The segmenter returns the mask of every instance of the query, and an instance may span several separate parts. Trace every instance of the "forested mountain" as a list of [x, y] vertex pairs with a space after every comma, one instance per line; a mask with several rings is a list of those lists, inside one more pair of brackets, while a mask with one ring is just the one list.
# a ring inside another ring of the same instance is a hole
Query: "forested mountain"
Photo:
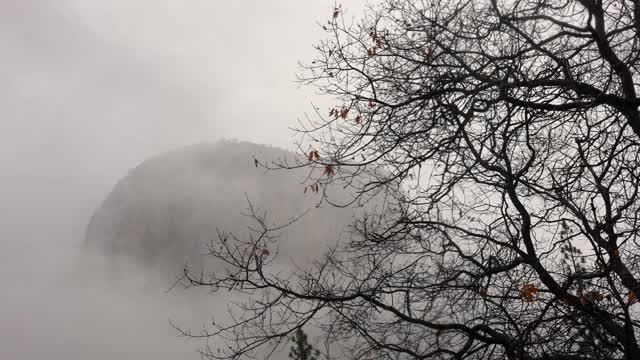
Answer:
[[[153, 157], [131, 170], [115, 187], [92, 217], [87, 229], [86, 242], [92, 247], [100, 249], [104, 254], [123, 255], [148, 266], [159, 266], [175, 274], [181, 270], [187, 260], [192, 267], [200, 268], [209, 243], [217, 241], [218, 231], [231, 232], [240, 238], [251, 235], [248, 227], [255, 224], [247, 214], [250, 201], [258, 214], [264, 214], [270, 224], [283, 224], [308, 211], [301, 219], [281, 232], [277, 248], [269, 250], [279, 253], [281, 263], [293, 261], [300, 265], [321, 254], [329, 243], [337, 241], [341, 236], [348, 236], [348, 226], [353, 220], [353, 208], [342, 209], [318, 204], [319, 195], [311, 191], [305, 192], [303, 183], [309, 169], [267, 171], [262, 167], [257, 167], [253, 157], [263, 161], [287, 160], [292, 163], [296, 160], [295, 154], [278, 148], [244, 142], [223, 141], [216, 143], [203, 143], [175, 150]], [[347, 199], [346, 191], [334, 187], [334, 195]]]

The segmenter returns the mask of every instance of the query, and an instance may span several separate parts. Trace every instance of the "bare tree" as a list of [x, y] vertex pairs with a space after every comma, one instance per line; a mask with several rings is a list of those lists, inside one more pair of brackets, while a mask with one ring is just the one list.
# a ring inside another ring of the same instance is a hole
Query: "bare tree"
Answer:
[[231, 340], [230, 351], [206, 353], [212, 358], [231, 358], [251, 354], [258, 346], [273, 345], [307, 323], [323, 328], [327, 343], [340, 343], [344, 359], [640, 359], [640, 316], [636, 304], [640, 289], [640, 249], [639, 242], [640, 120], [638, 90], [640, 43], [640, 2], [623, 0], [513, 0], [385, 0], [369, 9], [361, 20], [350, 20], [338, 6], [324, 27], [329, 38], [317, 46], [318, 57], [305, 67], [301, 80], [338, 100], [336, 108], [319, 110], [300, 127], [312, 175], [307, 186], [327, 199], [326, 184], [339, 181], [351, 187], [358, 200], [385, 195], [385, 207], [354, 223], [354, 234], [311, 267], [286, 274], [274, 268], [269, 248], [273, 229], [258, 215], [256, 238], [223, 240], [211, 247], [211, 254], [227, 263], [229, 272], [205, 279], [186, 274], [191, 284], [252, 292], [233, 322], [205, 334]]

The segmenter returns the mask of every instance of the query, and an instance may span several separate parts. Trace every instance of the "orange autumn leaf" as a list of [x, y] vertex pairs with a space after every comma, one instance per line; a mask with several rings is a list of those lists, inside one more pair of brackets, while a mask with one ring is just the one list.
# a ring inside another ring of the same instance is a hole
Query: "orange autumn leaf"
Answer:
[[325, 164], [324, 174], [329, 175], [329, 176], [334, 174], [334, 172], [333, 165], [329, 164], [327, 164], [326, 166]]
[[539, 292], [539, 288], [532, 284], [524, 284], [521, 289], [521, 294], [524, 299], [528, 302], [532, 302], [535, 294]]
[[636, 293], [633, 290], [629, 292], [628, 297], [628, 304], [632, 304], [638, 301]]
[[612, 256], [617, 257], [619, 257], [620, 254], [618, 249], [617, 248], [612, 251]]

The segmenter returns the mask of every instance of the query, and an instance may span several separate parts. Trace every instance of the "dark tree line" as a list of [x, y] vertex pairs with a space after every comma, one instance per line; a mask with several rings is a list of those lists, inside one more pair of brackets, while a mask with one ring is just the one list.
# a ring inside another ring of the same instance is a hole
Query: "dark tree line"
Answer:
[[337, 100], [334, 109], [320, 109], [300, 127], [302, 148], [308, 160], [312, 195], [331, 201], [325, 185], [340, 182], [352, 190], [358, 203], [384, 198], [384, 205], [353, 224], [353, 234], [311, 267], [284, 274], [273, 266], [276, 256], [268, 251], [278, 230], [256, 215], [256, 236], [246, 240], [224, 237], [211, 247], [211, 254], [227, 264], [228, 272], [202, 277], [186, 273], [190, 284], [253, 293], [231, 323], [211, 329], [207, 335], [229, 341], [229, 349], [205, 354], [213, 358], [238, 358], [252, 355], [261, 346], [272, 346], [308, 323], [323, 329], [327, 344], [339, 344], [341, 359], [522, 359], [533, 360], [640, 359], [640, 316], [636, 296], [640, 294], [639, 191], [640, 173], [640, 118], [638, 92], [640, 45], [640, 2], [623, 0], [512, 0], [384, 0], [355, 21], [339, 6], [324, 27], [328, 38], [317, 46], [318, 58], [305, 66], [301, 80]]

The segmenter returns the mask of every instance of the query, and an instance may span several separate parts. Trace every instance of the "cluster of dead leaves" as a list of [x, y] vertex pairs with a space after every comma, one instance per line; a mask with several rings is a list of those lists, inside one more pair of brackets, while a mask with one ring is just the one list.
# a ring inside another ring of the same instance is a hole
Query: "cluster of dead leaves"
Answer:
[[[336, 107], [338, 108], [330, 108], [328, 115], [335, 120], [340, 118], [346, 120], [349, 114], [351, 109], [348, 107], [340, 107], [342, 108]], [[357, 114], [354, 118], [355, 124], [359, 124], [363, 123], [363, 119], [361, 115]], [[367, 105], [371, 109], [377, 107], [377, 104], [372, 100], [368, 100]], [[313, 157], [310, 154], [309, 158]]]
[[[310, 191], [314, 193], [318, 193], [319, 191], [319, 185], [320, 184], [316, 183], [314, 184], [308, 185], [304, 187], [304, 191], [305, 195], [308, 191]], [[325, 164], [323, 174], [329, 176], [334, 175], [335, 171], [334, 166], [330, 164]]]
[[534, 299], [535, 294], [539, 292], [539, 288], [536, 285], [532, 284], [524, 284], [521, 289], [520, 292], [523, 299], [528, 302], [532, 302]]
[[319, 190], [319, 186], [317, 183], [315, 184], [305, 186], [304, 191], [305, 195], [309, 189], [311, 191], [318, 194]]
[[369, 57], [371, 57], [375, 55], [377, 50], [378, 49], [382, 47], [382, 41], [381, 39], [375, 31], [370, 31], [369, 35], [372, 39], [374, 42], [374, 46], [371, 46], [373, 47], [367, 49], [367, 53]]
[[378, 48], [382, 47], [382, 42], [380, 38], [377, 34], [376, 32], [372, 31], [369, 34], [369, 35], [375, 43], [375, 47]]
[[579, 289], [577, 295], [581, 304], [584, 305], [588, 303], [589, 302], [597, 302], [601, 301], [605, 299], [610, 299], [610, 295], [606, 295], [606, 296], [597, 291], [593, 290], [589, 291], [585, 294], [580, 290]]
[[[612, 295], [604, 295], [597, 291], [591, 290], [593, 291], [589, 291], [585, 294], [580, 291], [578, 293], [578, 298], [581, 304], [585, 305], [589, 302], [599, 302], [605, 299], [610, 299]], [[535, 296], [540, 290], [536, 285], [527, 283], [522, 285], [520, 292], [523, 299], [528, 302], [533, 302]], [[628, 305], [638, 302], [638, 298], [636, 293], [633, 290], [628, 293], [627, 300]], [[563, 304], [567, 305], [568, 303], [567, 299], [559, 299]]]
[[[599, 292], [594, 290], [587, 292], [586, 297], [590, 300], [596, 302], [603, 301], [601, 300], [605, 299], [605, 296]], [[606, 298], [610, 298], [611, 297], [607, 295]]]
[[339, 118], [346, 119], [348, 115], [349, 111], [349, 108], [343, 108], [341, 109], [335, 108], [331, 109], [330, 110], [329, 115], [330, 117], [334, 117], [335, 119]]
[[[341, 118], [346, 120], [349, 114], [350, 110], [349, 108], [332, 108], [329, 112], [329, 116], [335, 119]], [[354, 118], [355, 124], [361, 124], [362, 122], [362, 115], [358, 115]], [[377, 106], [376, 105], [376, 104], [371, 101], [369, 101], [368, 106], [372, 108]]]
[[308, 159], [309, 161], [313, 161], [315, 159], [316, 161], [320, 159], [318, 151], [313, 150], [311, 151], [310, 151], [308, 155]]
[[[596, 291], [588, 291], [585, 296], [580, 292], [578, 293], [578, 297], [580, 301], [583, 305], [587, 303], [587, 301], [596, 302], [603, 301], [601, 300], [607, 299], [607, 300], [611, 299], [611, 295], [604, 295]], [[630, 291], [627, 297], [627, 301], [628, 305], [634, 304], [638, 301], [636, 293], [634, 291]]]
[[270, 255], [270, 252], [266, 244], [261, 248], [257, 248], [255, 251], [255, 255], [258, 257], [266, 257]]

